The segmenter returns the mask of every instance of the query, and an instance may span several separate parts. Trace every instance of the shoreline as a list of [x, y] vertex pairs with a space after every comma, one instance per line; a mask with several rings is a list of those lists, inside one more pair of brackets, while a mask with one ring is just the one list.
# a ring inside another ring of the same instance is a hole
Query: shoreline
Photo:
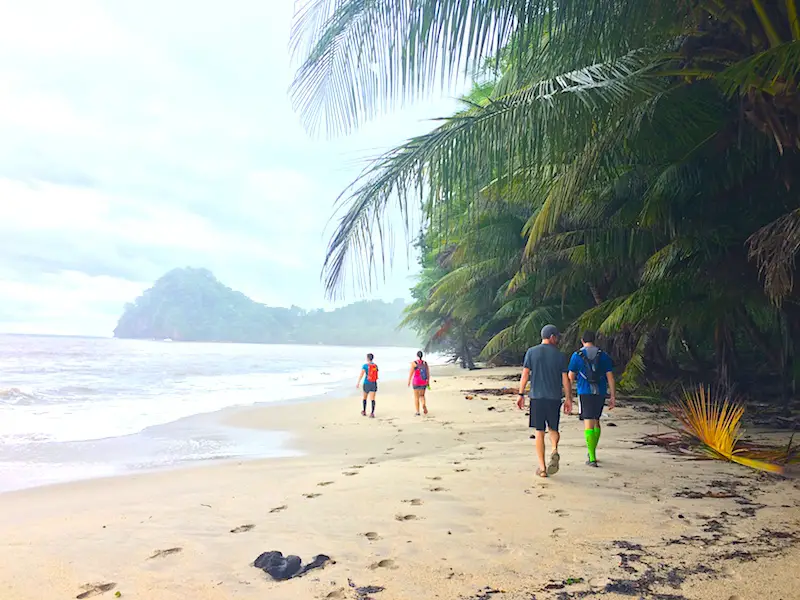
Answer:
[[[185, 416], [173, 421], [152, 425], [138, 432], [120, 436], [39, 444], [37, 460], [4, 462], [5, 480], [0, 481], [0, 495], [12, 492], [98, 479], [111, 479], [139, 473], [152, 473], [225, 462], [282, 458], [301, 455], [303, 450], [296, 446], [297, 435], [278, 426], [262, 425], [254, 428], [247, 425], [246, 419], [239, 419], [237, 415], [253, 411], [258, 414], [265, 409], [335, 401], [352, 394], [353, 390], [342, 381], [337, 386], [314, 395], [261, 402], [249, 405], [233, 405], [210, 411]], [[384, 386], [400, 380], [406, 375], [394, 369], [387, 373]], [[22, 475], [16, 481], [12, 463]], [[92, 455], [105, 457], [103, 462], [93, 461]], [[267, 433], [269, 438], [257, 435], [255, 429]]]
[[[385, 587], [371, 596], [380, 600], [423, 598], [555, 599], [671, 595], [675, 598], [793, 598], [800, 576], [791, 566], [800, 556], [798, 481], [770, 477], [717, 461], [691, 461], [631, 443], [659, 427], [651, 415], [620, 406], [605, 423], [598, 455], [602, 469], [586, 469], [581, 425], [576, 417], [563, 417], [562, 472], [542, 482], [533, 477], [533, 449], [525, 416], [513, 405], [515, 398], [477, 394], [469, 401], [460, 390], [514, 386], [494, 379], [516, 369], [488, 369], [467, 373], [451, 367], [436, 367], [429, 401], [430, 417], [414, 417], [410, 393], [401, 380], [379, 386], [377, 419], [360, 417], [360, 395], [313, 402], [239, 409], [224, 422], [256, 431], [278, 426], [290, 432], [304, 456], [195, 464], [182, 468], [39, 487], [0, 495], [0, 530], [7, 542], [0, 550], [0, 584], [12, 599], [73, 598], [103, 584], [115, 585], [96, 597], [163, 599], [366, 598], [348, 585]], [[306, 562], [318, 553], [330, 555], [336, 563], [297, 579], [276, 583], [250, 564], [260, 553], [271, 550], [300, 555]], [[704, 497], [706, 490], [726, 493]]]

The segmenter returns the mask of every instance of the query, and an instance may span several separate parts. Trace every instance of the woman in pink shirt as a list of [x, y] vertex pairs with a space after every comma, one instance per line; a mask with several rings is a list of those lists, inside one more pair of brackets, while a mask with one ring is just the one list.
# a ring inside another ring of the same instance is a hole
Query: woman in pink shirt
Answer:
[[423, 354], [420, 350], [417, 354], [417, 359], [411, 365], [408, 380], [408, 385], [413, 387], [415, 407], [415, 416], [420, 416], [420, 403], [421, 403], [424, 414], [428, 414], [425, 395], [426, 391], [429, 386], [430, 376], [430, 371], [427, 362], [423, 360]]

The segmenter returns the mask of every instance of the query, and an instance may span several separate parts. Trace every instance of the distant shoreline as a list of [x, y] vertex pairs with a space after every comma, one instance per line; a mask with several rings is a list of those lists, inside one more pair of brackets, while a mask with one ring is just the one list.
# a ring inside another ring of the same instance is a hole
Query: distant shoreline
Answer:
[[355, 348], [362, 347], [366, 350], [370, 348], [402, 348], [418, 350], [420, 346], [411, 346], [400, 344], [377, 344], [373, 345], [365, 344], [341, 344], [319, 343], [315, 344], [299, 342], [257, 342], [214, 340], [171, 340], [167, 342], [163, 339], [128, 337], [75, 334], [39, 333], [0, 332], [0, 336], [72, 339], [110, 339], [167, 343], [194, 344], [232, 344], [255, 345], [288, 346], [313, 346]]

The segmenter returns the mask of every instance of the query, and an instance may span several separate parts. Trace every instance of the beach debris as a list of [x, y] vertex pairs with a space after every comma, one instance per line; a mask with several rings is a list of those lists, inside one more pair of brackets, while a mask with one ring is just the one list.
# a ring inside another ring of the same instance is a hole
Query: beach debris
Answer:
[[364, 586], [359, 586], [348, 577], [348, 583], [349, 587], [353, 589], [357, 595], [358, 600], [369, 600], [372, 594], [376, 594], [384, 591], [386, 587], [372, 585]]
[[506, 593], [506, 591], [501, 589], [493, 588], [488, 586], [478, 591], [476, 595], [469, 598], [469, 600], [492, 600], [493, 596]]
[[301, 576], [314, 569], [321, 568], [334, 561], [329, 556], [322, 554], [317, 555], [310, 563], [302, 566], [302, 560], [299, 556], [293, 555], [284, 556], [281, 551], [269, 551], [263, 553], [257, 557], [253, 564], [254, 567], [264, 571], [274, 579], [278, 581], [282, 581]]
[[647, 436], [639, 443], [646, 445], [657, 445], [672, 453], [703, 459], [725, 460], [758, 470], [779, 474], [783, 473], [785, 465], [800, 461], [797, 448], [793, 448], [791, 439], [786, 447], [775, 447], [742, 440], [740, 433], [740, 426], [745, 407], [741, 401], [731, 399], [721, 391], [700, 386], [693, 391], [685, 390], [681, 398], [667, 407], [680, 424], [679, 428], [670, 426], [675, 431]]
[[120, 591], [116, 591], [114, 595], [116, 598], [120, 598], [122, 595]]
[[110, 591], [116, 587], [116, 583], [112, 582], [107, 583], [95, 584], [86, 584], [80, 587], [84, 591], [76, 596], [76, 600], [82, 600], [96, 596]]
[[183, 549], [180, 547], [175, 547], [162, 550], [156, 550], [153, 555], [148, 558], [148, 560], [152, 559], [165, 557], [182, 552]]
[[516, 396], [517, 394], [514, 389], [506, 387], [501, 388], [485, 388], [466, 390], [462, 390], [462, 393], [467, 394], [466, 399], [470, 400], [477, 396], [481, 399], [489, 399], [484, 396]]
[[247, 532], [255, 528], [255, 524], [246, 524], [237, 527], [231, 530], [230, 529], [230, 533], [240, 533]]

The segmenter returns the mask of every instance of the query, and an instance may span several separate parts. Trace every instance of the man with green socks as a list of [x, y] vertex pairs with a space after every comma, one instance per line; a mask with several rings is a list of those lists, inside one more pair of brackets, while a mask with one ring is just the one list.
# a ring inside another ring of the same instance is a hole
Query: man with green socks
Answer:
[[606, 395], [610, 395], [609, 410], [614, 409], [616, 402], [616, 392], [613, 371], [613, 363], [610, 357], [595, 345], [596, 335], [594, 331], [585, 331], [582, 337], [582, 349], [572, 355], [569, 365], [569, 378], [573, 383], [577, 382], [577, 391], [580, 407], [580, 419], [584, 420], [585, 435], [588, 451], [587, 466], [598, 467], [596, 449], [599, 442], [601, 432], [600, 419], [604, 407]]

